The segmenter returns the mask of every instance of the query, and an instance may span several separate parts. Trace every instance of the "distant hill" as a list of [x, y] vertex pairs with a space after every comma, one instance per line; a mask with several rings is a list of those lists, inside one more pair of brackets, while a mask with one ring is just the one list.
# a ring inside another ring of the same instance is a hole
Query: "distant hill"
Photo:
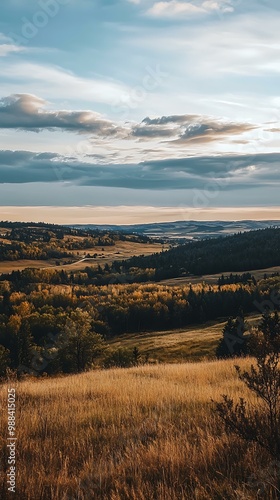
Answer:
[[75, 260], [72, 251], [86, 251], [95, 247], [100, 247], [113, 246], [118, 242], [123, 241], [139, 243], [147, 243], [151, 240], [145, 235], [124, 233], [120, 231], [112, 231], [89, 228], [77, 228], [66, 226], [41, 223], [27, 223], [2, 221], [0, 224], [0, 261], [16, 261], [20, 259], [42, 260], [55, 259], [61, 259], [70, 258], [70, 263]]
[[240, 232], [249, 231], [271, 227], [280, 227], [280, 221], [269, 220], [265, 221], [243, 220], [245, 221], [182, 221], [158, 223], [130, 225], [97, 225], [91, 224], [70, 226], [84, 230], [88, 229], [112, 231], [121, 231], [125, 233], [133, 233], [147, 236], [153, 238], [177, 240], [175, 239], [188, 240], [199, 240], [208, 237], [213, 237], [229, 235]]
[[214, 274], [222, 272], [241, 272], [256, 269], [262, 269], [280, 265], [280, 227], [276, 228], [270, 228], [242, 233], [224, 237], [194, 241], [181, 245], [175, 247], [161, 253], [143, 257], [133, 257], [122, 264], [126, 270], [134, 268], [143, 269], [155, 269], [155, 279], [158, 280], [190, 274], [195, 275]]

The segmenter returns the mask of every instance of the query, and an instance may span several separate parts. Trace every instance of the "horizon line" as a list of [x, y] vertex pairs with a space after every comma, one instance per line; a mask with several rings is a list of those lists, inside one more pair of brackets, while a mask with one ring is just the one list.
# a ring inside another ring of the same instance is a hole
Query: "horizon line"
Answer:
[[149, 224], [194, 221], [201, 221], [208, 222], [212, 221], [235, 222], [239, 222], [248, 220], [261, 221], [280, 221], [280, 207], [206, 207], [202, 208], [196, 207], [184, 207], [180, 206], [176, 207], [134, 206], [125, 205], [111, 206], [99, 206], [87, 205], [85, 206], [4, 206], [0, 207], [0, 218], [2, 221], [19, 222], [32, 222], [36, 223], [44, 221], [46, 223], [64, 225], [70, 224], [119, 225], [124, 225]]

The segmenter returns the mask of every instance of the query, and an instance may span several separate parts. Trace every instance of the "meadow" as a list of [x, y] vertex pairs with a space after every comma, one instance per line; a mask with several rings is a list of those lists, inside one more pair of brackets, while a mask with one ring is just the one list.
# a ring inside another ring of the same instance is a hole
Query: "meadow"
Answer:
[[[266, 453], [252, 445], [243, 442], [237, 437], [226, 434], [220, 420], [213, 410], [211, 399], [218, 401], [224, 393], [236, 399], [242, 396], [253, 402], [252, 396], [237, 378], [233, 360], [192, 363], [147, 365], [126, 369], [98, 370], [72, 376], [44, 379], [29, 379], [4, 383], [1, 387], [1, 498], [8, 499], [5, 470], [7, 455], [7, 426], [6, 411], [8, 386], [16, 388], [17, 482], [17, 498], [24, 500], [144, 500], [148, 499], [161, 500], [195, 499], [200, 500], [252, 500], [258, 498], [275, 499], [275, 489], [270, 485], [273, 466]], [[250, 359], [242, 359], [237, 362], [243, 367], [250, 365]]]
[[[200, 276], [184, 276], [176, 278], [161, 280], [161, 284], [171, 286], [185, 285], [190, 283], [193, 284], [198, 284], [204, 282], [210, 285], [214, 285], [217, 284], [218, 280], [221, 276], [221, 272], [217, 274], [207, 274]], [[270, 276], [276, 273], [280, 273], [280, 266], [274, 266], [269, 268], [259, 269], [252, 269], [248, 271], [257, 281], [263, 279], [264, 275]], [[225, 278], [229, 277], [231, 273], [232, 275], [237, 273], [234, 271], [230, 272], [224, 272], [223, 274]]]
[[[225, 321], [208, 321], [202, 325], [192, 326], [185, 328], [162, 331], [123, 334], [108, 341], [109, 346], [115, 349], [124, 348], [132, 351], [135, 345], [143, 356], [148, 356], [149, 361], [155, 363], [176, 363], [186, 361], [202, 361], [216, 358], [216, 350], [220, 339], [222, 335], [222, 331], [226, 323]], [[260, 314], [252, 314], [246, 317], [246, 323], [249, 327], [256, 326], [261, 318]]]

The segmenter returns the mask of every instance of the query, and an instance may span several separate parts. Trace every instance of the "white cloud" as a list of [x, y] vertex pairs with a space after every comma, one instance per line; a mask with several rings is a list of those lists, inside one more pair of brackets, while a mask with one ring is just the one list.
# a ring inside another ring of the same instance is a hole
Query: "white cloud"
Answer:
[[[208, 81], [233, 74], [242, 77], [253, 77], [274, 75], [280, 72], [279, 56], [280, 52], [279, 33], [279, 16], [270, 12], [262, 15], [262, 26], [258, 15], [244, 14], [237, 17], [227, 17], [222, 22], [217, 18], [206, 24], [193, 23], [188, 26], [188, 30], [180, 26], [172, 26], [163, 33], [149, 32], [145, 38], [134, 37], [131, 43], [146, 49], [152, 47], [158, 58], [164, 57], [168, 66], [169, 74], [190, 76], [189, 89], [194, 77], [199, 77], [200, 87], [203, 82], [202, 78], [205, 79], [205, 90], [208, 86]], [[275, 82], [271, 81], [271, 85], [264, 89], [264, 94], [268, 94]], [[231, 85], [230, 77], [225, 84], [228, 89]], [[223, 88], [219, 87], [219, 92], [223, 93]], [[244, 87], [249, 84], [245, 80]]]
[[9, 44], [1, 44], [0, 47], [0, 57], [5, 57], [8, 55], [13, 52], [19, 52], [23, 49], [15, 45]]
[[12, 40], [8, 37], [2, 33], [0, 33], [0, 57], [5, 57], [14, 52], [19, 52], [23, 50], [23, 47], [20, 47], [14, 44]]
[[157, 17], [176, 17], [182, 15], [182, 14], [186, 15], [200, 14], [206, 12], [201, 8], [196, 6], [188, 2], [183, 2], [175, 0], [169, 1], [171, 2], [165, 1], [157, 2], [148, 10], [147, 14]]
[[207, 0], [202, 2], [198, 5], [193, 2], [177, 0], [172, 0], [170, 1], [164, 1], [156, 2], [149, 10], [148, 8], [147, 14], [156, 17], [172, 17], [179, 18], [182, 16], [204, 15], [211, 12], [216, 11], [220, 13], [230, 13], [234, 11], [233, 5], [231, 0], [217, 0], [219, 1]]
[[8, 63], [3, 67], [2, 72], [7, 77], [11, 79], [13, 83], [8, 86], [13, 93], [18, 93], [18, 81], [20, 81], [24, 92], [35, 94], [40, 93], [45, 95], [49, 98], [64, 99], [81, 99], [85, 101], [109, 104], [113, 105], [115, 102], [119, 102], [120, 98], [124, 95], [129, 95], [129, 88], [124, 84], [112, 81], [94, 77], [92, 79], [78, 76], [74, 73], [57, 66], [45, 65], [26, 61], [16, 64]]

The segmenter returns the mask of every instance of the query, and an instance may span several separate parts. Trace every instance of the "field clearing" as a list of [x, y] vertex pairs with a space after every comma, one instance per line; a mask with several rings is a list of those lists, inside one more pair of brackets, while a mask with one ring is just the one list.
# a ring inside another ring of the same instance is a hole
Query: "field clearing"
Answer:
[[[176, 363], [184, 361], [201, 361], [205, 359], [214, 359], [218, 342], [222, 335], [222, 330], [226, 322], [221, 320], [218, 322], [210, 322], [197, 326], [192, 326], [181, 329], [153, 332], [133, 333], [122, 335], [109, 341], [109, 345], [114, 348], [126, 348], [131, 350], [136, 346], [144, 356], [147, 355], [150, 362], [157, 362]], [[260, 314], [254, 314], [246, 318], [246, 323], [250, 326], [257, 324], [260, 319]]]
[[38, 260], [33, 260], [21, 259], [23, 260], [9, 261], [0, 261], [0, 273], [10, 273], [13, 271], [21, 271], [27, 268], [33, 268], [37, 269], [46, 268], [54, 266], [54, 261]]
[[[71, 264], [61, 265], [60, 264], [59, 269], [72, 270], [83, 270], [87, 267], [95, 267], [99, 265], [110, 264], [114, 261], [119, 261], [128, 259], [134, 256], [145, 255], [149, 255], [163, 251], [162, 250], [162, 244], [156, 243], [147, 244], [145, 243], [125, 242], [119, 241], [113, 246], [106, 246], [102, 247], [98, 246], [83, 250], [71, 250], [69, 251], [75, 259], [81, 259]], [[88, 254], [92, 255], [97, 254], [97, 257], [84, 258]]]
[[[257, 498], [276, 499], [273, 487], [266, 484], [265, 496], [259, 497], [257, 493], [259, 479], [270, 466], [271, 460], [264, 451], [225, 433], [220, 421], [214, 412], [212, 400], [221, 401], [221, 394], [227, 394], [236, 400], [240, 397], [256, 402], [237, 378], [234, 368], [235, 360], [224, 361], [139, 366], [129, 369], [115, 369], [104, 371], [95, 371], [73, 376], [39, 380], [11, 381], [9, 386], [15, 388], [17, 396], [17, 498], [24, 500], [148, 500], [225, 500], [252, 500]], [[1, 411], [1, 456], [0, 487], [3, 500], [10, 498], [6, 493], [7, 435], [7, 424], [5, 411]], [[6, 408], [8, 384], [4, 384], [0, 389], [1, 408]], [[251, 361], [245, 358], [237, 362], [246, 369]]]
[[174, 285], [180, 285], [195, 284], [203, 282], [207, 283], [212, 285], [217, 284], [218, 279], [220, 278], [222, 274], [226, 277], [230, 276], [231, 272], [233, 275], [237, 274], [250, 273], [257, 280], [263, 279], [264, 274], [270, 275], [274, 273], [279, 272], [280, 274], [280, 266], [269, 267], [271, 268], [260, 269], [254, 270], [242, 271], [222, 272], [217, 274], [196, 276], [185, 276], [163, 280], [159, 282], [160, 284], [173, 286]]
[[[76, 257], [83, 256], [89, 254], [98, 254], [99, 258], [103, 254], [106, 259], [119, 260], [125, 259], [129, 258], [133, 256], [138, 256], [143, 254], [148, 255], [162, 251], [163, 245], [159, 243], [140, 243], [124, 241], [118, 241], [115, 245], [111, 246], [96, 246], [91, 248], [85, 249], [78, 249], [70, 250], [69, 253], [71, 253]], [[98, 260], [98, 258], [94, 260]]]
[[[73, 250], [69, 251], [77, 261], [71, 264], [64, 264], [65, 261], [69, 261], [69, 258], [45, 260], [29, 260], [25, 259], [14, 261], [0, 261], [0, 273], [11, 273], [12, 271], [23, 270], [27, 268], [42, 269], [52, 268], [70, 270], [82, 270], [89, 266], [95, 266], [107, 263], [111, 264], [115, 260], [124, 260], [136, 255], [148, 255], [162, 251], [162, 245], [158, 243], [147, 244], [143, 243], [125, 242], [117, 242], [115, 246], [95, 247], [84, 250]], [[84, 255], [97, 253], [97, 258], [84, 259]], [[60, 262], [60, 266], [56, 265], [56, 262]]]

